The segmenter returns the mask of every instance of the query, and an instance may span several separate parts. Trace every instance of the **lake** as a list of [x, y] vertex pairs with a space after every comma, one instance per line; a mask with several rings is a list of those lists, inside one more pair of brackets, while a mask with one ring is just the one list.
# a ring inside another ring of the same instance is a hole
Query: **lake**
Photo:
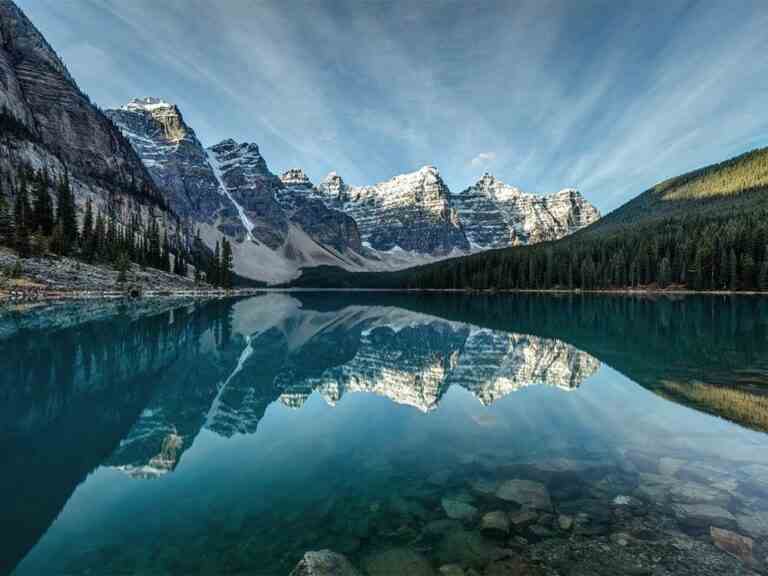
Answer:
[[768, 573], [768, 299], [756, 297], [685, 297], [407, 294], [298, 292], [196, 302], [170, 299], [132, 302], [63, 303], [0, 311], [0, 485], [3, 493], [0, 572], [17, 575], [213, 574], [288, 575], [307, 551], [328, 549], [345, 556], [360, 574], [537, 575], [648, 574], [719, 575]]

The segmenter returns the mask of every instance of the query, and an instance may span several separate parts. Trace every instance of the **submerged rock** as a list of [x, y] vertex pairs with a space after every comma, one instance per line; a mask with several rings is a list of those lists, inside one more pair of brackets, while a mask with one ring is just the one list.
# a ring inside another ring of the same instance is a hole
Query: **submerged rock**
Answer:
[[675, 504], [673, 509], [679, 521], [683, 524], [694, 527], [706, 528], [712, 525], [730, 527], [734, 526], [736, 521], [735, 517], [727, 510], [720, 506], [709, 504]]
[[367, 557], [364, 561], [364, 566], [366, 571], [369, 576], [390, 576], [398, 574], [417, 576], [432, 576], [435, 574], [428, 560], [416, 552], [408, 548], [393, 548]]
[[537, 513], [533, 511], [525, 509], [522, 509], [516, 512], [515, 512], [510, 515], [510, 521], [513, 527], [520, 529], [528, 525], [536, 522], [538, 517]]
[[479, 513], [478, 509], [470, 504], [461, 500], [453, 498], [443, 498], [441, 502], [443, 508], [446, 514], [450, 519], [459, 520], [463, 522], [473, 522], [477, 517]]
[[494, 481], [481, 478], [477, 478], [470, 482], [470, 488], [475, 492], [482, 495], [490, 495], [496, 492], [498, 486], [496, 482]]
[[756, 511], [737, 516], [738, 528], [754, 537], [768, 537], [768, 511]]
[[711, 527], [710, 532], [714, 545], [725, 552], [739, 559], [743, 562], [750, 564], [754, 561], [753, 554], [753, 540], [749, 538], [728, 530]]
[[573, 527], [574, 521], [573, 517], [567, 515], [561, 514], [558, 518], [558, 524], [561, 530], [565, 531], [569, 531]]
[[675, 476], [678, 472], [687, 462], [686, 460], [668, 457], [663, 457], [659, 459], [658, 470], [659, 474], [666, 476]]
[[673, 486], [669, 492], [670, 497], [674, 501], [686, 503], [714, 503], [725, 504], [731, 499], [728, 493], [717, 490], [696, 482], [686, 482]]
[[550, 496], [544, 484], [529, 480], [515, 479], [504, 482], [496, 491], [496, 496], [502, 500], [515, 502], [523, 507], [542, 510], [551, 511], [552, 507]]
[[450, 532], [462, 530], [462, 524], [457, 520], [446, 518], [441, 518], [443, 519], [434, 520], [428, 523], [424, 526], [423, 533], [426, 537], [433, 537], [431, 538], [442, 536]]
[[330, 550], [308, 551], [289, 576], [361, 576], [359, 572], [354, 568], [347, 558]]
[[496, 538], [496, 537], [501, 538], [508, 536], [510, 529], [510, 522], [506, 513], [502, 511], [498, 510], [487, 513], [482, 517], [480, 527], [481, 532], [485, 535]]
[[478, 531], [472, 531], [460, 530], [446, 535], [437, 547], [437, 557], [439, 562], [447, 564], [459, 563], [464, 566], [481, 567], [492, 561], [503, 558], [508, 553], [486, 541]]

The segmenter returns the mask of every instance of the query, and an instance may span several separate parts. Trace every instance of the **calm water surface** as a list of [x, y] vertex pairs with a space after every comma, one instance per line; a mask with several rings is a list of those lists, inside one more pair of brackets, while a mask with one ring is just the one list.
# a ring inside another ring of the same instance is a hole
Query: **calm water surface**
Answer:
[[199, 574], [288, 575], [307, 550], [330, 549], [345, 555], [362, 574], [518, 574], [545, 575], [632, 574], [765, 574], [768, 548], [768, 300], [757, 298], [694, 297], [684, 298], [406, 295], [270, 293], [249, 298], [197, 303], [173, 301], [48, 306], [0, 313], [0, 485], [6, 498], [0, 511], [0, 573], [27, 575]]

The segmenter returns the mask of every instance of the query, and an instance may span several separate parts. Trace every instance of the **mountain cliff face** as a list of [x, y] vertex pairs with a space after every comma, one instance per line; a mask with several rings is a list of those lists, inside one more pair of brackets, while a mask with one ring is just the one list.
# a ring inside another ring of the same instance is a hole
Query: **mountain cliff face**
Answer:
[[466, 251], [469, 247], [456, 211], [452, 207], [448, 188], [435, 167], [426, 166], [416, 172], [397, 176], [388, 181], [371, 186], [357, 187], [347, 186], [337, 174], [331, 173], [320, 187], [320, 191], [329, 204], [342, 210], [354, 218], [358, 225], [364, 243], [376, 250], [385, 252], [395, 249], [439, 256], [448, 254], [456, 249]]
[[62, 62], [43, 37], [16, 5], [9, 0], [0, 0], [0, 113], [16, 122], [18, 129], [0, 139], [0, 166], [5, 174], [14, 174], [22, 165], [44, 170], [57, 179], [68, 173], [79, 204], [87, 196], [93, 196], [97, 202], [109, 193], [117, 199], [137, 198], [143, 203], [162, 203], [161, 196], [134, 150], [108, 118], [98, 110], [80, 90]]
[[498, 180], [486, 173], [477, 183], [452, 198], [462, 223], [467, 237], [473, 248], [478, 249], [499, 248], [559, 239], [597, 220], [600, 216], [599, 212], [575, 190], [567, 189], [548, 196], [541, 196], [525, 193]]

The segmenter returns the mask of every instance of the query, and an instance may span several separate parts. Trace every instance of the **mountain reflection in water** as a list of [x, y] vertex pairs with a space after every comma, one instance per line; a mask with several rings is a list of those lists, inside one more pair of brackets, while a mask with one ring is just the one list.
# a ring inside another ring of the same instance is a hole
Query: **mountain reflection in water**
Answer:
[[[768, 369], [768, 311], [763, 299], [717, 297], [654, 300], [628, 297], [463, 296], [356, 294], [269, 293], [249, 298], [207, 302], [147, 301], [130, 308], [115, 302], [47, 306], [0, 314], [0, 442], [4, 473], [0, 485], [15, 496], [3, 514], [0, 572], [12, 570], [23, 558], [18, 575], [56, 567], [64, 573], [87, 573], [115, 554], [125, 562], [124, 574], [159, 569], [165, 559], [141, 557], [131, 549], [139, 535], [122, 534], [121, 542], [71, 542], [94, 534], [55, 528], [76, 514], [66, 503], [114, 470], [125, 479], [161, 479], [179, 475], [180, 495], [215, 489], [217, 481], [204, 479], [220, 466], [227, 470], [243, 456], [232, 451], [246, 439], [272, 439], [278, 424], [287, 445], [311, 429], [314, 440], [350, 465], [379, 444], [403, 457], [433, 445], [435, 462], [457, 457], [472, 463], [490, 450], [514, 454], [515, 462], [525, 462], [547, 446], [563, 448], [570, 439], [590, 453], [613, 442], [624, 459], [633, 457], [613, 434], [633, 434], [621, 428], [621, 412], [655, 434], [660, 424], [619, 398], [594, 391], [568, 401], [568, 394], [603, 374], [601, 362], [607, 364], [604, 381], [619, 373], [658, 395], [641, 397], [645, 407], [668, 406], [659, 412], [680, 410], [661, 396], [763, 431], [767, 424], [765, 398]], [[288, 538], [284, 533], [242, 566], [286, 574], [303, 548], [340, 547], [334, 538]], [[357, 429], [343, 423], [348, 411], [339, 413], [338, 429], [323, 430], [315, 403], [357, 406], [370, 427], [369, 445], [345, 452]], [[289, 517], [294, 504], [281, 503], [285, 494], [268, 483], [258, 490], [261, 499]], [[389, 462], [364, 461], [370, 491], [392, 474]], [[296, 462], [284, 469], [272, 462], [274, 475], [313, 482], [313, 473]], [[83, 506], [115, 523], [115, 511], [92, 497]], [[285, 521], [255, 512], [263, 538]], [[366, 535], [351, 552], [365, 558], [366, 545], [374, 552], [381, 543]], [[734, 426], [712, 423], [724, 441], [743, 437]], [[447, 421], [464, 412], [478, 428], [463, 431]], [[352, 393], [368, 393], [389, 403], [389, 408], [365, 400], [346, 402]], [[325, 530], [324, 519], [311, 527], [294, 518], [293, 530]], [[235, 529], [227, 541], [229, 546], [244, 546], [245, 533]], [[508, 400], [510, 394], [531, 386], [543, 391]], [[411, 478], [421, 466], [408, 461], [400, 471]], [[210, 529], [190, 521], [178, 533], [196, 528], [206, 535]], [[190, 471], [186, 479], [179, 466], [189, 451]], [[271, 414], [277, 419], [265, 432], [260, 423]], [[698, 442], [680, 430], [687, 450]], [[757, 511], [766, 507], [761, 499], [750, 503]], [[206, 506], [224, 505], [213, 499]]]

